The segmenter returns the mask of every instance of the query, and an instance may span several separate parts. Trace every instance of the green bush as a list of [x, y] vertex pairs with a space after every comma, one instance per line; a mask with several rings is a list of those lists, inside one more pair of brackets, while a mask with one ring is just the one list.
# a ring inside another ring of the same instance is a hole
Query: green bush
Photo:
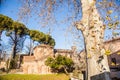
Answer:
[[5, 72], [5, 68], [0, 68], [0, 71]]
[[68, 72], [72, 72], [73, 68], [73, 64], [74, 64], [72, 60], [72, 59], [69, 58], [61, 55], [56, 56], [58, 57], [53, 58], [49, 57], [45, 62], [46, 65], [50, 67], [51, 67], [51, 69], [55, 72], [66, 72], [64, 73], [68, 74]]

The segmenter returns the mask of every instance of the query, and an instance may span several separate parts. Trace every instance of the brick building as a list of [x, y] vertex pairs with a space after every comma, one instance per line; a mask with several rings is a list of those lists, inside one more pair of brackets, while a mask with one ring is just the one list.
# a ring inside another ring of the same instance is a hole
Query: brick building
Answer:
[[73, 58], [73, 55], [75, 51], [75, 47], [71, 47], [73, 48], [71, 50], [67, 49], [54, 49], [53, 47], [43, 44], [40, 45], [35, 47], [33, 51], [33, 55], [29, 56], [25, 55], [27, 56], [23, 56], [23, 65], [22, 63], [23, 72], [27, 74], [50, 74], [51, 72], [51, 71], [50, 67], [46, 66], [45, 63], [46, 59], [49, 57], [55, 57], [60, 54], [61, 55], [71, 58]]

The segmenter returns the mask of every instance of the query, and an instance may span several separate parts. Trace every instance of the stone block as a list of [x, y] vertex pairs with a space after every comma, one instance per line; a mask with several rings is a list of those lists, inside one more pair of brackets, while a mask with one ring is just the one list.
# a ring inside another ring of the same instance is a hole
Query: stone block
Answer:
[[111, 80], [110, 77], [110, 73], [109, 72], [105, 72], [97, 75], [92, 76], [90, 79], [91, 80]]

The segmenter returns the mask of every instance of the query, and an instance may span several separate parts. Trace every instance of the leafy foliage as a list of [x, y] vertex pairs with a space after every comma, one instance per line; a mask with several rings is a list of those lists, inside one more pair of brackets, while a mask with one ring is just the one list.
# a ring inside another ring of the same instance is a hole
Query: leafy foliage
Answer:
[[110, 55], [111, 53], [111, 51], [110, 50], [106, 50], [105, 53], [106, 55]]
[[13, 26], [12, 24], [11, 31], [13, 31], [17, 33], [15, 34], [22, 36], [23, 35], [27, 35], [28, 33], [28, 28], [25, 28], [27, 27], [23, 24], [19, 22], [14, 21]]
[[45, 64], [53, 69], [53, 71], [62, 72], [64, 72], [60, 70], [64, 70], [65, 73], [67, 73], [71, 71], [72, 71], [73, 65], [74, 64], [72, 60], [73, 59], [68, 58], [64, 56], [59, 55], [55, 58], [53, 58], [49, 57], [45, 62]]
[[55, 46], [55, 42], [53, 38], [49, 35], [45, 34], [42, 32], [35, 30], [30, 30], [29, 32], [30, 38], [34, 41], [36, 41], [40, 43], [47, 44], [53, 46]]
[[9, 30], [10, 28], [11, 25], [12, 27], [13, 20], [7, 16], [5, 16], [1, 14], [0, 15], [0, 31]]

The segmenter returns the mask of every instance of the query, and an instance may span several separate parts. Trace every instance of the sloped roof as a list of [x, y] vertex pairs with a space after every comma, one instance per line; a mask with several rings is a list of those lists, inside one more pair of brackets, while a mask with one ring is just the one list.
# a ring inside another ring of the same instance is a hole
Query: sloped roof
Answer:
[[56, 52], [61, 53], [73, 53], [73, 51], [68, 49], [54, 49], [55, 54]]

